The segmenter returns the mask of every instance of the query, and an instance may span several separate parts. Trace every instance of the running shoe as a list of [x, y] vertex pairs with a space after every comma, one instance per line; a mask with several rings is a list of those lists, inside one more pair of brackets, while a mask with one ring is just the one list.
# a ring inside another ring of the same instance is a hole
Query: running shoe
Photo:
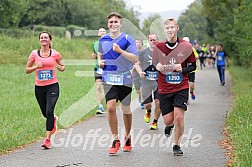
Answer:
[[101, 114], [105, 114], [104, 108], [103, 107], [99, 107], [97, 111], [96, 110], [96, 114], [99, 114], [97, 115]]
[[158, 128], [158, 124], [154, 122], [153, 122], [151, 126], [150, 125], [150, 130], [157, 130]]
[[120, 147], [120, 140], [114, 140], [110, 149], [109, 150], [109, 155], [116, 155], [116, 154], [118, 151]]
[[164, 130], [165, 135], [167, 138], [171, 136], [173, 127], [175, 126], [173, 125], [171, 126], [166, 126]]
[[174, 145], [173, 147], [173, 151], [174, 155], [178, 156], [182, 156], [183, 154], [183, 153], [179, 145]]
[[147, 110], [144, 117], [144, 121], [147, 123], [149, 123], [150, 122], [151, 112], [147, 112]]
[[43, 143], [42, 146], [43, 147], [46, 149], [49, 149], [51, 145], [50, 139], [46, 139]]
[[132, 137], [126, 138], [126, 136], [124, 140], [125, 142], [125, 146], [124, 144], [123, 151], [126, 152], [131, 152], [132, 151], [131, 138]]
[[58, 118], [55, 114], [54, 117], [54, 126], [52, 130], [52, 134], [54, 134], [57, 130], [57, 124]]
[[143, 108], [144, 110], [144, 104], [142, 102], [140, 106], [142, 110]]
[[194, 93], [190, 93], [191, 95], [191, 99], [194, 100], [196, 99], [196, 97]]

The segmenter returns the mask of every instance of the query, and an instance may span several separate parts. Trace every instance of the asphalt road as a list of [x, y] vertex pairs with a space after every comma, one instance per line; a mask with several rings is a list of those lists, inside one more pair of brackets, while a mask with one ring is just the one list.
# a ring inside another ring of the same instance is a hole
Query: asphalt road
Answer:
[[[164, 126], [162, 118], [159, 119], [159, 130], [149, 130], [150, 123], [145, 123], [143, 119], [145, 111], [139, 108], [137, 98], [132, 102], [133, 120], [132, 138], [133, 146], [132, 152], [126, 153], [120, 150], [117, 156], [108, 156], [108, 148], [111, 142], [110, 132], [107, 120], [106, 115], [96, 116], [86, 121], [63, 130], [58, 131], [53, 140], [53, 145], [51, 149], [45, 151], [41, 146], [43, 140], [17, 150], [11, 153], [0, 156], [0, 167], [54, 167], [67, 166], [71, 167], [80, 166], [98, 167], [103, 166], [153, 166], [200, 167], [225, 166], [227, 159], [224, 154], [225, 150], [221, 149], [219, 143], [223, 138], [222, 132], [227, 112], [230, 110], [231, 103], [230, 82], [228, 73], [226, 73], [226, 86], [220, 86], [217, 71], [216, 69], [203, 69], [196, 72], [196, 100], [192, 101], [191, 98], [185, 117], [185, 135], [182, 140], [182, 149], [185, 156], [174, 156], [172, 151], [173, 139], [173, 135], [168, 139], [163, 135]], [[122, 121], [122, 115], [118, 108], [119, 128], [121, 136], [121, 145], [123, 145], [123, 132], [124, 127]]]

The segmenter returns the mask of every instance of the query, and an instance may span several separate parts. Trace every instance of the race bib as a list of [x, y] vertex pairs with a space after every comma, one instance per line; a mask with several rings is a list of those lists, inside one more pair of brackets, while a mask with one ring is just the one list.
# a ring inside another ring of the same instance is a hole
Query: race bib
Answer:
[[157, 80], [158, 78], [158, 71], [146, 71], [146, 79], [151, 80]]
[[106, 82], [107, 84], [116, 85], [123, 85], [123, 79], [124, 75], [122, 74], [116, 74], [108, 73], [106, 78]]
[[100, 68], [97, 68], [97, 71], [95, 71], [99, 74], [102, 74], [103, 72], [104, 71]]
[[49, 80], [53, 79], [53, 71], [51, 70], [39, 70], [38, 73], [38, 79], [41, 80]]
[[172, 84], [180, 84], [182, 82], [183, 78], [183, 77], [182, 73], [176, 72], [167, 72], [166, 75], [166, 82]]
[[222, 61], [222, 56], [219, 56], [218, 55], [217, 60]]

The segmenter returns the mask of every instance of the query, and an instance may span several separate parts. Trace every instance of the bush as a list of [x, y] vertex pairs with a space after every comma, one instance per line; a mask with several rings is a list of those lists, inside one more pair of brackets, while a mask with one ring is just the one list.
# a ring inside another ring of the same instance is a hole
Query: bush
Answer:
[[34, 31], [38, 32], [47, 31], [54, 36], [61, 37], [65, 37], [66, 29], [65, 27], [48, 26], [46, 26], [40, 25], [36, 25], [33, 27]]
[[66, 30], [67, 30], [71, 33], [71, 37], [74, 38], [84, 38], [85, 37], [84, 33], [86, 29], [87, 31], [87, 28], [86, 27], [82, 27], [74, 25], [71, 25], [67, 26]]
[[26, 29], [6, 29], [0, 28], [0, 34], [3, 35], [16, 38], [26, 38], [33, 37], [34, 35], [34, 31]]

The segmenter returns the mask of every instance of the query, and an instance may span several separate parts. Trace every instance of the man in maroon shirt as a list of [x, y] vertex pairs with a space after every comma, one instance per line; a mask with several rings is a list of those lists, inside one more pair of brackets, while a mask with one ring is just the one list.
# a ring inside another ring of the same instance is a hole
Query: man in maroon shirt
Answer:
[[181, 39], [177, 37], [177, 31], [180, 29], [175, 19], [171, 18], [172, 19], [164, 19], [164, 31], [166, 35], [167, 41], [157, 43], [153, 51], [153, 63], [156, 67], [159, 72], [158, 77], [158, 92], [160, 95], [160, 107], [165, 125], [166, 125], [165, 134], [168, 138], [171, 134], [172, 130], [175, 124], [174, 137], [174, 144], [173, 149], [174, 155], [184, 155], [180, 147], [180, 139], [184, 132], [184, 114], [187, 109], [187, 103], [189, 91], [188, 77], [187, 74], [192, 71], [196, 69], [196, 59], [194, 54], [190, 43]]

